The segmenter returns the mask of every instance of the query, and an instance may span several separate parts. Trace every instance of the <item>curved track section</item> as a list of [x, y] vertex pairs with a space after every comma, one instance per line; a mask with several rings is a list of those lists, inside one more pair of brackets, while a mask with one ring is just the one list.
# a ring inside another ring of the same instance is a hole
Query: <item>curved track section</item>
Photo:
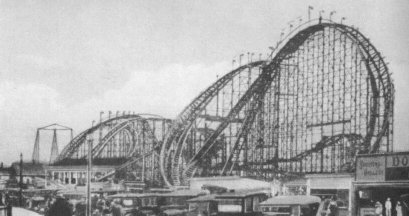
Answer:
[[252, 62], [228, 73], [203, 92], [184, 109], [174, 122], [162, 146], [160, 157], [160, 165], [161, 173], [168, 186], [185, 185], [187, 179], [193, 176], [208, 176], [232, 174], [245, 176], [254, 174], [254, 170], [258, 170], [257, 177], [270, 178], [280, 172], [328, 173], [349, 171], [357, 153], [373, 153], [392, 150], [392, 130], [394, 87], [387, 67], [380, 54], [367, 38], [354, 28], [345, 25], [329, 22], [315, 25], [307, 24], [293, 32], [282, 42], [278, 52], [267, 61]]
[[[82, 132], [73, 139], [70, 142], [64, 149], [58, 157], [55, 164], [60, 165], [76, 163], [80, 164], [86, 161], [88, 150], [88, 142], [93, 142], [93, 147], [92, 152], [94, 164], [109, 165], [117, 165], [117, 171], [121, 171], [126, 168], [129, 172], [136, 172], [139, 176], [135, 179], [153, 181], [152, 184], [159, 185], [162, 180], [159, 176], [159, 158], [158, 156], [160, 147], [167, 132], [171, 121], [159, 116], [147, 114], [140, 114], [138, 115], [127, 115], [119, 116], [102, 121], [93, 127]], [[115, 170], [106, 174], [108, 175], [115, 174]], [[131, 170], [134, 168], [138, 170]]]

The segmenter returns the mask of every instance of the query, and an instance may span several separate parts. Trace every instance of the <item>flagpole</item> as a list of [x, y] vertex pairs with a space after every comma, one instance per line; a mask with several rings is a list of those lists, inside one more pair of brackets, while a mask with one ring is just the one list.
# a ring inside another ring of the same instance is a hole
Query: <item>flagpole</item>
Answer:
[[311, 19], [311, 10], [313, 10], [313, 7], [312, 6], [308, 6], [308, 21], [312, 20]]
[[89, 139], [88, 142], [88, 155], [87, 172], [87, 216], [91, 216], [92, 215], [91, 202], [91, 190], [90, 186], [91, 182], [91, 178], [92, 162], [92, 139]]

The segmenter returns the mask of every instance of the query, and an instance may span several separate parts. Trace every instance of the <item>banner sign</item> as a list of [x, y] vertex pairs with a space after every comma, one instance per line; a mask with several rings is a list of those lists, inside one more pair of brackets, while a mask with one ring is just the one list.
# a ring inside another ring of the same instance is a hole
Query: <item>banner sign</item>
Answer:
[[356, 180], [359, 181], [385, 181], [385, 157], [383, 156], [380, 157], [378, 156], [374, 157], [359, 157], [357, 158], [356, 171]]
[[387, 158], [386, 175], [386, 181], [401, 180], [409, 180], [409, 155], [390, 155], [385, 158]]
[[403, 154], [402, 152], [397, 154], [379, 155], [369, 156], [365, 156], [357, 157], [356, 168], [356, 181], [365, 181], [375, 182], [386, 181], [400, 181], [405, 180], [409, 181], [409, 153]]

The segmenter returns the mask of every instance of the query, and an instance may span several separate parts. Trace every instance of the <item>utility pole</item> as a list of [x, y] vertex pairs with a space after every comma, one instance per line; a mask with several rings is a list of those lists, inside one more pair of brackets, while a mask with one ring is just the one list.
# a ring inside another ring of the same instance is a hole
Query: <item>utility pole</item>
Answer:
[[88, 141], [88, 156], [87, 173], [87, 216], [91, 216], [92, 215], [91, 202], [91, 190], [90, 186], [91, 182], [92, 161], [92, 149], [93, 141], [94, 140], [90, 139]]
[[19, 190], [19, 204], [22, 208], [23, 204], [22, 194], [23, 182], [23, 177], [22, 173], [23, 167], [23, 155], [24, 154], [20, 153], [20, 175]]

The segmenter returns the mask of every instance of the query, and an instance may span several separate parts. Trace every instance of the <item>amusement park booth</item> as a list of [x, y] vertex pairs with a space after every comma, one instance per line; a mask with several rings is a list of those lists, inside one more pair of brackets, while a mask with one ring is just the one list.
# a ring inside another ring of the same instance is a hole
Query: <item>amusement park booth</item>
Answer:
[[287, 195], [307, 195], [316, 196], [324, 200], [329, 200], [333, 198], [337, 199], [337, 204], [339, 208], [339, 215], [349, 215], [351, 211], [352, 201], [351, 199], [352, 195], [352, 185], [354, 178], [354, 173], [319, 173], [317, 174], [306, 174], [303, 178], [292, 180], [287, 182], [283, 182], [283, 189], [282, 194]]
[[354, 179], [354, 175], [351, 173], [333, 173], [329, 174], [316, 174], [306, 175], [307, 181], [307, 195], [319, 196], [323, 200], [327, 200], [332, 198], [336, 198], [339, 210], [339, 215], [348, 215], [351, 210], [352, 200], [351, 201], [352, 187], [352, 183]]
[[409, 152], [400, 152], [398, 153], [390, 153], [366, 155], [361, 155], [357, 156], [356, 165], [356, 173], [355, 180], [353, 183], [353, 196], [354, 202], [353, 210], [353, 215], [364, 216], [375, 215], [375, 206], [377, 202], [381, 202], [383, 209], [383, 213], [385, 216], [385, 202], [389, 197], [392, 205], [391, 211], [392, 216], [396, 215], [396, 205], [398, 201], [401, 203], [402, 215], [408, 215], [409, 198]]

